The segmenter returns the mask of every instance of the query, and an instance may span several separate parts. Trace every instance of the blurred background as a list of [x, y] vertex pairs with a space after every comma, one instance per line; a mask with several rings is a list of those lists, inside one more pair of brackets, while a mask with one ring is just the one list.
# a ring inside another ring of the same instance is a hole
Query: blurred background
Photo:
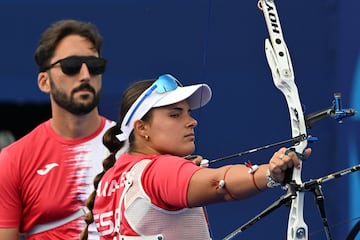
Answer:
[[[0, 116], [0, 137], [10, 142], [21, 137], [38, 124], [50, 117], [49, 97], [37, 88], [37, 70], [33, 55], [41, 33], [52, 23], [60, 19], [71, 18], [92, 22], [98, 27], [104, 38], [103, 56], [109, 60], [107, 70], [103, 77], [103, 94], [100, 109], [102, 114], [114, 120], [118, 120], [120, 97], [125, 88], [134, 81], [156, 77], [164, 73], [170, 73], [177, 77], [184, 85], [205, 82], [213, 88], [213, 98], [207, 106], [193, 113], [199, 122], [197, 129], [197, 153], [210, 160], [291, 138], [291, 129], [287, 104], [283, 95], [274, 85], [264, 51], [264, 41], [268, 36], [263, 13], [257, 9], [257, 1], [219, 0], [198, 0], [194, 1], [174, 0], [117, 0], [37, 1], [3, 0], [0, 4], [0, 17], [2, 56], [0, 60]], [[360, 5], [359, 0], [307, 0], [301, 1], [277, 0], [276, 4], [285, 39], [292, 59], [296, 82], [306, 115], [332, 106], [335, 92], [342, 92], [342, 107], [360, 110], [360, 20], [358, 16]], [[334, 119], [326, 118], [316, 123], [307, 133], [320, 139], [310, 146], [313, 150], [311, 157], [303, 163], [302, 181], [319, 178], [343, 169], [359, 164], [360, 118], [358, 114], [340, 124]], [[322, 184], [326, 212], [334, 239], [344, 239], [360, 217], [359, 196], [360, 174], [355, 172]], [[240, 201], [207, 206], [212, 233], [215, 240], [222, 238], [251, 219], [281, 197], [286, 192], [279, 188], [264, 192], [254, 197]], [[283, 205], [238, 235], [235, 239], [286, 239], [289, 208]], [[309, 228], [309, 239], [326, 239], [318, 209], [312, 192], [305, 192], [304, 218]], [[226, 164], [243, 163], [249, 160], [254, 164], [266, 163], [277, 148], [273, 148], [217, 163], [209, 167], [216, 167]]]

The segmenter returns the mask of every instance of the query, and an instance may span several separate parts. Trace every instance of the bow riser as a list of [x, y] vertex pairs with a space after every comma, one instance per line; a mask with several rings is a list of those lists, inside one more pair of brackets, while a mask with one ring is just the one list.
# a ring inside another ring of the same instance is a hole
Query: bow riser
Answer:
[[[284, 95], [287, 102], [290, 117], [292, 132], [292, 136], [295, 137], [303, 134], [307, 136], [305, 120], [299, 96], [297, 87], [294, 80], [294, 73], [289, 52], [283, 37], [282, 30], [274, 1], [272, 0], [259, 0], [259, 6], [263, 11], [269, 33], [270, 39], [265, 39], [265, 51], [268, 63], [272, 73], [273, 80], [275, 85]], [[303, 218], [304, 192], [298, 192], [292, 201], [289, 215], [287, 236], [289, 240], [308, 240], [308, 228]], [[293, 148], [301, 159], [304, 154], [303, 153], [307, 146], [307, 140], [303, 140], [294, 147]], [[302, 183], [301, 177], [302, 159], [301, 160], [301, 169], [293, 168], [292, 179], [298, 184]]]

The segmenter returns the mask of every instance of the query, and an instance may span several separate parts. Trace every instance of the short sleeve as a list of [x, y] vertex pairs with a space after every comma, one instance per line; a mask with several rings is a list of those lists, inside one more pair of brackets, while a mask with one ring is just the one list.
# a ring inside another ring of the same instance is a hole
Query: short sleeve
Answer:
[[1, 194], [0, 209], [0, 227], [4, 228], [6, 227], [11, 228], [15, 227], [19, 227], [20, 223], [21, 213], [21, 200], [18, 187], [19, 183], [18, 168], [15, 166], [16, 164], [15, 160], [9, 154], [6, 148], [0, 152], [0, 190]]
[[142, 183], [145, 191], [152, 200], [152, 203], [164, 209], [171, 210], [176, 210], [188, 207], [187, 200], [187, 193], [190, 180], [193, 174], [201, 168], [192, 162], [176, 156], [165, 155], [160, 157], [151, 163], [144, 171], [142, 178]]

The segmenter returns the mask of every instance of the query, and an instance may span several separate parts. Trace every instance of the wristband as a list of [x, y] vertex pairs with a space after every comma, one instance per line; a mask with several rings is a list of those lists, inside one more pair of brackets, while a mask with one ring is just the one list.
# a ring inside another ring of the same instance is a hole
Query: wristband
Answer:
[[271, 176], [269, 168], [266, 173], [267, 185], [268, 188], [273, 188], [281, 185], [280, 183], [273, 178]]

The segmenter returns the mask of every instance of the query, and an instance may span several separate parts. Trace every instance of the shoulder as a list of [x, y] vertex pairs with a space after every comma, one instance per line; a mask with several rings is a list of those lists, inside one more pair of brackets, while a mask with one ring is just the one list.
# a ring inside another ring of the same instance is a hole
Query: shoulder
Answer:
[[100, 116], [102, 120], [103, 123], [104, 121], [105, 126], [114, 126], [116, 123], [116, 121], [110, 119], [104, 116]]
[[11, 144], [4, 148], [5, 149], [10, 152], [14, 152], [21, 151], [23, 148], [28, 149], [36, 148], [39, 141], [43, 142], [47, 142], [48, 137], [47, 130], [47, 121], [40, 124], [28, 133], [17, 140]]
[[155, 156], [153, 160], [154, 160], [153, 162], [160, 165], [164, 164], [169, 166], [169, 164], [174, 165], [180, 166], [185, 165], [193, 166], [198, 167], [191, 161], [178, 156], [168, 155], [161, 155], [159, 156]]
[[103, 116], [101, 116], [101, 125], [99, 129], [102, 133], [106, 132], [107, 130], [116, 125], [116, 122], [107, 118]]
[[147, 165], [146, 171], [151, 173], [152, 172], [156, 177], [156, 175], [161, 176], [159, 175], [170, 177], [177, 176], [188, 177], [192, 175], [193, 173], [199, 169], [199, 166], [195, 165], [192, 161], [187, 160], [181, 157], [169, 155], [160, 155], [162, 156], [157, 156], [152, 159], [151, 163]]

